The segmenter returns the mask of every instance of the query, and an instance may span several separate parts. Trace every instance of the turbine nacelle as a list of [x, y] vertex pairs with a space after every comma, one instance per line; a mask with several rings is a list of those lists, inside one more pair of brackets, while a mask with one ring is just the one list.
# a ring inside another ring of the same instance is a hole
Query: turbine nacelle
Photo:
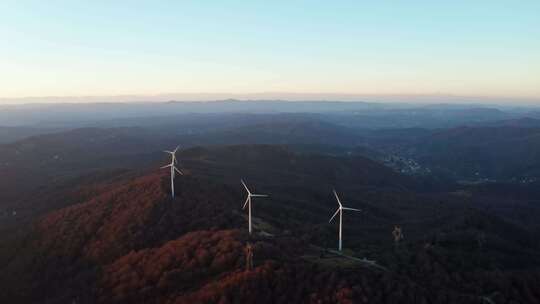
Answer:
[[338, 208], [332, 217], [330, 218], [329, 223], [333, 220], [338, 213], [342, 212], [342, 210], [348, 210], [361, 212], [363, 210], [359, 209], [346, 207], [345, 208], [342, 204], [335, 190], [333, 190], [334, 195], [338, 203]]
[[170, 175], [171, 173], [171, 192], [173, 198], [174, 196], [174, 185], [175, 173], [177, 173], [181, 175], [184, 175], [182, 171], [181, 171], [175, 166], [178, 162], [176, 158], [176, 152], [178, 151], [179, 147], [178, 145], [173, 151], [170, 151], [166, 150], [163, 152], [170, 154], [171, 154], [171, 163], [162, 167], [161, 168], [161, 169], [170, 168], [171, 170]]
[[178, 146], [172, 151], [166, 150], [162, 151], [169, 154], [171, 154], [172, 158], [171, 163], [173, 163], [177, 164], [178, 162], [176, 158], [176, 154], [180, 146]]
[[248, 195], [244, 204], [242, 208], [242, 209], [246, 209], [245, 208], [251, 200], [252, 197], [268, 197], [268, 195], [262, 194], [255, 194], [251, 193], [251, 192], [243, 180], [241, 178], [241, 182], [248, 194]]
[[169, 153], [170, 154], [175, 155], [178, 150], [180, 146], [178, 145], [173, 151], [165, 150], [164, 151], [165, 153]]
[[336, 211], [331, 218], [330, 217], [329, 224], [339, 213], [339, 237], [338, 248], [340, 252], [342, 249], [342, 230], [343, 214], [343, 210], [359, 211], [363, 211], [362, 210], [354, 208], [344, 207], [341, 202], [335, 190], [333, 190], [333, 192], [338, 204], [338, 207]]

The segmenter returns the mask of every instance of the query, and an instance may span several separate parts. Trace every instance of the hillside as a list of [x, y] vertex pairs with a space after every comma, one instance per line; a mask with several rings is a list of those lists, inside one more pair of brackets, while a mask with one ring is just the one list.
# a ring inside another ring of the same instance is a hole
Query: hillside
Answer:
[[[503, 302], [511, 299], [522, 302], [536, 301], [540, 296], [534, 289], [539, 273], [538, 245], [525, 227], [468, 206], [473, 200], [481, 200], [481, 196], [464, 197], [459, 194], [424, 194], [416, 192], [414, 181], [361, 157], [345, 158], [294, 153], [283, 147], [256, 145], [189, 149], [179, 153], [180, 164], [187, 175], [176, 179], [176, 199], [169, 198], [169, 182], [166, 172], [122, 176], [93, 186], [73, 205], [42, 215], [25, 237], [17, 240], [2, 239], [11, 249], [0, 258], [2, 292], [0, 298], [7, 302], [30, 303], [140, 303], [247, 303], [264, 296], [263, 303], [423, 303], [478, 303], [483, 296]], [[364, 209], [361, 214], [345, 214], [345, 240], [347, 258], [332, 253], [336, 240], [336, 225], [326, 223], [336, 205], [329, 188], [336, 180], [343, 201], [349, 206]], [[271, 197], [254, 201], [255, 234], [250, 238], [246, 232], [246, 218], [240, 207], [244, 195], [238, 176], [245, 177], [250, 187], [260, 193], [268, 193]], [[404, 226], [407, 241], [396, 248], [392, 245], [390, 232], [396, 222]], [[248, 241], [254, 245], [254, 270], [245, 271], [244, 248]], [[358, 258], [375, 259], [383, 268], [373, 268]], [[500, 286], [514, 286], [508, 290]]]
[[540, 176], [540, 161], [538, 157], [540, 150], [540, 129], [536, 125], [536, 121], [531, 119], [522, 119], [509, 121], [499, 121], [483, 125], [477, 124], [452, 128], [431, 130], [425, 129], [398, 129], [365, 131], [359, 132], [365, 140], [364, 145], [373, 150], [379, 151], [383, 155], [390, 155], [407, 160], [413, 160], [431, 171], [433, 177], [444, 177], [456, 181], [463, 180], [476, 181], [497, 180], [503, 182], [535, 182]]
[[0, 145], [0, 200], [3, 206], [14, 204], [25, 194], [47, 186], [57, 186], [76, 178], [93, 173], [109, 169], [127, 167], [133, 164], [133, 158], [138, 159], [140, 167], [145, 158], [138, 153], [148, 147], [148, 142], [134, 135], [140, 131], [134, 128], [125, 128], [123, 129], [79, 129], [56, 133], [34, 136], [8, 144]]
[[0, 144], [11, 143], [29, 137], [41, 134], [51, 133], [61, 131], [57, 129], [53, 129], [30, 127], [8, 127], [0, 126]]
[[[281, 187], [294, 186], [299, 186], [327, 191], [333, 187], [345, 187], [354, 180], [355, 187], [360, 186], [383, 187], [398, 189], [414, 189], [419, 186], [413, 179], [399, 174], [388, 168], [376, 162], [361, 156], [339, 156], [323, 155], [312, 153], [298, 153], [286, 146], [266, 145], [236, 145], [232, 146], [200, 147], [184, 150], [177, 156], [194, 174], [204, 176], [214, 176], [223, 181], [236, 183], [242, 177], [259, 181], [267, 187], [273, 185]], [[321, 185], [325, 185], [326, 189], [320, 189]]]
[[[11, 202], [19, 198], [21, 193], [32, 191], [52, 183], [59, 183], [91, 173], [97, 170], [146, 168], [149, 164], [153, 165], [163, 157], [160, 153], [165, 147], [177, 146], [180, 142], [184, 148], [200, 145], [237, 144], [341, 144], [354, 145], [356, 133], [348, 129], [320, 121], [314, 117], [290, 115], [274, 115], [252, 117], [244, 115], [229, 115], [225, 117], [220, 116], [204, 128], [197, 127], [202, 123], [194, 124], [193, 118], [187, 121], [181, 120], [177, 117], [150, 125], [146, 124], [145, 127], [81, 128], [50, 134], [37, 135], [6, 144], [0, 144], [0, 201]], [[207, 116], [206, 121], [215, 116]], [[327, 137], [332, 140], [322, 140]]]
[[[532, 118], [527, 116], [519, 117], [519, 118], [503, 120], [493, 121], [475, 124], [471, 124], [471, 126], [482, 127], [504, 127], [527, 128], [540, 128], [540, 119], [536, 118]], [[537, 115], [532, 114], [536, 117]]]
[[425, 138], [418, 144], [413, 154], [420, 162], [430, 166], [444, 171], [459, 178], [477, 179], [482, 178], [520, 181], [532, 178], [536, 180], [540, 175], [540, 161], [538, 157], [540, 150], [540, 129], [536, 128], [510, 127], [463, 127], [458, 129], [443, 130]]
[[288, 117], [276, 117], [274, 120], [264, 121], [269, 119], [264, 117], [262, 122], [255, 122], [247, 126], [236, 128], [231, 128], [217, 132], [208, 132], [205, 136], [200, 138], [210, 144], [224, 144], [228, 145], [237, 144], [316, 144], [335, 145], [354, 146], [363, 141], [356, 130], [325, 122], [316, 117], [290, 116]]
[[[22, 278], [35, 283], [32, 287], [46, 293], [60, 292], [51, 288], [48, 283], [34, 276], [55, 278], [60, 287], [68, 274], [72, 275], [96, 270], [99, 265], [103, 265], [134, 250], [160, 245], [190, 231], [239, 226], [240, 217], [232, 213], [232, 204], [237, 205], [233, 194], [222, 187], [203, 184], [187, 177], [177, 182], [178, 194], [174, 201], [169, 198], [166, 180], [159, 175], [153, 174], [104, 188], [101, 193], [84, 202], [49, 213], [37, 222], [29, 235], [18, 245], [23, 247], [6, 260], [13, 261], [8, 264], [6, 272], [17, 272], [23, 270], [30, 277]], [[215, 193], [216, 197], [201, 194], [203, 193]], [[18, 288], [26, 285], [21, 283]], [[70, 283], [77, 284], [76, 280]]]

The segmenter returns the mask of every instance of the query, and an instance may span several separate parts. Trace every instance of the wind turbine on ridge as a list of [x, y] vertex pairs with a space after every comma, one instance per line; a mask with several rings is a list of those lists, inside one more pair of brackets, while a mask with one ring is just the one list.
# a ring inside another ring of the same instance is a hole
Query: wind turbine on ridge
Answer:
[[175, 195], [174, 180], [176, 171], [178, 174], [183, 175], [183, 173], [175, 166], [178, 162], [176, 158], [176, 153], [179, 148], [179, 146], [178, 146], [173, 150], [175, 151], [170, 151], [166, 150], [163, 152], [170, 154], [171, 154], [171, 164], [167, 165], [160, 168], [162, 169], [170, 167], [171, 181], [171, 194], [174, 199]]
[[332, 217], [330, 218], [329, 223], [333, 220], [335, 216], [339, 213], [339, 241], [338, 250], [342, 252], [342, 220], [343, 210], [359, 211], [363, 211], [362, 210], [353, 208], [343, 207], [343, 206], [334, 188], [333, 192], [336, 199], [338, 203], [338, 208]]
[[255, 194], [251, 193], [251, 192], [243, 180], [242, 178], [241, 181], [241, 182], [248, 194], [245, 202], [242, 209], [245, 209], [247, 205], [248, 207], [248, 214], [249, 230], [249, 234], [253, 233], [252, 232], [252, 228], [251, 207], [251, 198], [254, 197], [268, 197], [268, 195], [260, 194]]

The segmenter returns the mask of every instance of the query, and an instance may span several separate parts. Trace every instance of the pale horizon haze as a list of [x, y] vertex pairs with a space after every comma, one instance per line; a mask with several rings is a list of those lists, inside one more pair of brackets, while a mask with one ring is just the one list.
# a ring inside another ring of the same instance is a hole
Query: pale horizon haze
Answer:
[[3, 41], [0, 51], [0, 105], [34, 102], [60, 102], [202, 100], [234, 98], [254, 99], [261, 98], [296, 100], [426, 101], [463, 102], [540, 104], [540, 1], [532, 1], [294, 1], [7, 1], [0, 2], [0, 36]]

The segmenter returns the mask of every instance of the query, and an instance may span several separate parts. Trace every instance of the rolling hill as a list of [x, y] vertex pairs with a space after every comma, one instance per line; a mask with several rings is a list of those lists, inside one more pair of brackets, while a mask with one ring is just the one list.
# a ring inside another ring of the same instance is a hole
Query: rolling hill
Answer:
[[460, 128], [440, 131], [421, 139], [416, 145], [411, 154], [422, 163], [434, 168], [439, 169], [456, 178], [471, 179], [478, 179], [482, 178], [521, 181], [531, 178], [535, 179], [540, 176], [540, 161], [538, 157], [540, 150], [540, 129], [536, 128], [508, 127], [462, 127]]
[[[187, 149], [178, 155], [186, 175], [176, 179], [176, 199], [169, 198], [169, 181], [166, 173], [123, 174], [93, 184], [68, 206], [42, 215], [24, 236], [15, 240], [2, 237], [2, 243], [9, 247], [0, 257], [2, 291], [0, 297], [5, 302], [30, 303], [226, 303], [249, 303], [263, 295], [262, 303], [396, 303], [479, 303], [483, 297], [503, 302], [511, 299], [522, 302], [536, 301], [540, 296], [534, 287], [539, 276], [538, 246], [526, 228], [471, 207], [472, 199], [457, 193], [422, 193], [414, 181], [363, 157], [336, 157], [297, 153], [281, 146], [249, 145]], [[329, 192], [335, 183], [348, 206], [361, 208], [365, 211], [360, 215], [346, 214], [345, 247], [350, 258], [340, 256], [331, 251], [336, 238], [336, 226], [326, 223], [336, 205]], [[270, 198], [254, 202], [255, 236], [247, 236], [245, 216], [240, 207], [244, 195], [238, 177], [245, 177], [249, 185], [258, 192], [271, 194]], [[395, 222], [404, 226], [407, 241], [396, 248], [392, 245], [390, 231]], [[247, 241], [254, 245], [254, 269], [245, 271], [244, 250]], [[372, 268], [361, 257], [374, 258], [384, 269]]]

